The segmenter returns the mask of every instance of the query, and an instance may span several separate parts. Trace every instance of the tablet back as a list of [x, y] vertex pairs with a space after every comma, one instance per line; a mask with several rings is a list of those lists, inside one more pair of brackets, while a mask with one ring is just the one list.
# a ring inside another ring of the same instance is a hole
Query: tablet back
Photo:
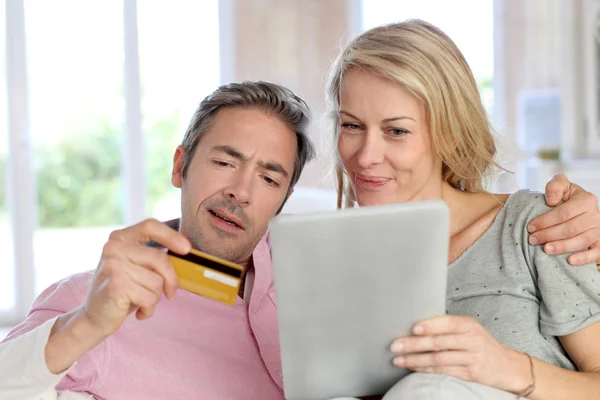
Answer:
[[284, 386], [286, 399], [320, 400], [340, 396], [357, 396], [382, 394], [409, 371], [393, 366], [390, 345], [395, 338], [409, 335], [411, 327], [418, 321], [445, 314], [446, 280], [449, 237], [449, 211], [443, 201], [426, 201], [382, 206], [376, 206], [300, 215], [280, 215], [271, 221], [270, 226]]

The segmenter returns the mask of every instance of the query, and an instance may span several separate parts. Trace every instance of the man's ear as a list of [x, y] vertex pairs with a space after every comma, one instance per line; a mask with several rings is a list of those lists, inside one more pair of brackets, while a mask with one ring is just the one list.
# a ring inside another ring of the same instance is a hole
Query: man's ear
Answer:
[[183, 187], [183, 167], [185, 155], [185, 150], [183, 145], [179, 145], [176, 149], [173, 159], [173, 167], [172, 172], [171, 181], [174, 187], [179, 188]]

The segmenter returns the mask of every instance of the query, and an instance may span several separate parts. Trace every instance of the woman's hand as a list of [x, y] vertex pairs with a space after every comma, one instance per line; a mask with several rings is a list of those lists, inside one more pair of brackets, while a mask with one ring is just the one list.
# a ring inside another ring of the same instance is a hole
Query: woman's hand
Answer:
[[399, 367], [407, 368], [417, 372], [444, 374], [468, 381], [473, 381], [514, 393], [519, 393], [531, 383], [531, 373], [529, 359], [525, 354], [517, 352], [503, 345], [496, 340], [473, 318], [460, 316], [444, 316], [417, 323], [413, 329], [414, 336], [401, 338], [394, 341], [391, 347], [392, 352], [395, 353], [394, 364]]

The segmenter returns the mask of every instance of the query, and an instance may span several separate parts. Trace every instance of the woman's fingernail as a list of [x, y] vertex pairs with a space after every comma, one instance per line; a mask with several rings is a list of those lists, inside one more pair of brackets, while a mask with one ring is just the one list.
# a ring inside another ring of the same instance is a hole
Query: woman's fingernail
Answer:
[[530, 244], [535, 246], [536, 245], [539, 243], [538, 239], [534, 236], [530, 236], [529, 241]]
[[413, 329], [413, 333], [417, 335], [422, 334], [424, 332], [424, 328], [422, 326], [418, 325], [416, 325]]
[[549, 254], [554, 252], [555, 248], [553, 245], [549, 244], [547, 245], [546, 246], [546, 252], [549, 253]]
[[405, 362], [405, 358], [403, 357], [397, 357], [393, 359], [393, 363], [397, 366], [404, 366]]
[[403, 350], [404, 346], [405, 345], [401, 342], [394, 342], [391, 347], [391, 351], [394, 352], [400, 352]]

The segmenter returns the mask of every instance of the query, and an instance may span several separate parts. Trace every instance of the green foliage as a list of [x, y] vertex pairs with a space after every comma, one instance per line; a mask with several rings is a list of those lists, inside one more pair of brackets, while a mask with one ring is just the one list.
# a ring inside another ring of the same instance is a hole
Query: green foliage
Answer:
[[170, 179], [174, 152], [177, 146], [181, 141], [179, 133], [179, 112], [174, 112], [172, 116], [157, 122], [148, 129], [148, 133], [145, 137], [146, 154], [147, 188], [147, 214], [151, 215], [153, 205], [173, 188]]
[[479, 86], [480, 90], [487, 89], [492, 89], [493, 87], [493, 78], [491, 77], [483, 77], [478, 79], [477, 84]]
[[[123, 181], [121, 175], [121, 166], [123, 135], [121, 127], [115, 126], [107, 122], [91, 123], [92, 129], [67, 135], [55, 144], [36, 147], [34, 155], [34, 169], [36, 174], [38, 197], [38, 219], [40, 227], [84, 227], [110, 225], [117, 225], [123, 223]], [[171, 187], [170, 174], [173, 153], [178, 142], [179, 119], [176, 112], [170, 117], [156, 123], [147, 130], [145, 134], [148, 208], [148, 213], [156, 201], [166, 194]], [[6, 160], [0, 156], [0, 215], [6, 206], [5, 185], [4, 181]]]
[[55, 146], [41, 146], [36, 149], [34, 158], [38, 192], [38, 209], [39, 225], [46, 227], [76, 227], [118, 224], [122, 222], [122, 211], [120, 193], [122, 192], [120, 171], [121, 155], [121, 130], [104, 122], [94, 124], [97, 129], [64, 136]]

